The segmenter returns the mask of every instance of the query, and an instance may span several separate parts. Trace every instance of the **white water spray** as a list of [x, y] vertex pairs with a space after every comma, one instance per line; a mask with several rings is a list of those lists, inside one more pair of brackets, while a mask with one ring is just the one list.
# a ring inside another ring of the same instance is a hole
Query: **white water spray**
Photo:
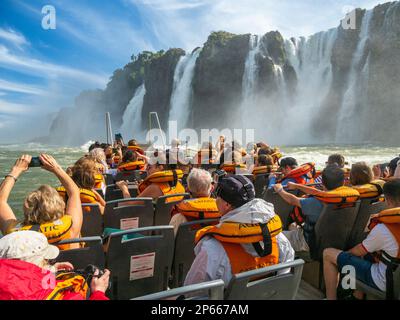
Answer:
[[[369, 28], [371, 19], [374, 11], [370, 10], [365, 13], [362, 21], [358, 45], [353, 55], [347, 88], [347, 89], [343, 97], [343, 101], [339, 113], [336, 137], [336, 142], [353, 142], [348, 140], [350, 136], [349, 133], [349, 129], [354, 132], [352, 124], [357, 121], [356, 112], [357, 101], [359, 96], [361, 93], [366, 94], [366, 89], [362, 85], [366, 83], [362, 78], [363, 74], [365, 75], [368, 69], [368, 66], [362, 65], [363, 59], [365, 55], [366, 45], [369, 38]], [[368, 59], [364, 61], [368, 63]]]
[[178, 131], [184, 128], [187, 126], [190, 114], [190, 109], [192, 94], [192, 83], [196, 62], [201, 50], [197, 50], [191, 54], [186, 55], [180, 58], [175, 70], [174, 76], [174, 80], [173, 91], [171, 97], [169, 117], [170, 121], [174, 120], [177, 121], [178, 127]]
[[126, 108], [123, 117], [123, 123], [120, 129], [122, 134], [125, 139], [130, 139], [133, 137], [138, 140], [138, 139], [143, 140], [145, 135], [144, 134], [142, 126], [142, 118], [141, 113], [142, 115], [143, 102], [146, 91], [145, 84], [143, 84], [137, 88], [133, 97]]

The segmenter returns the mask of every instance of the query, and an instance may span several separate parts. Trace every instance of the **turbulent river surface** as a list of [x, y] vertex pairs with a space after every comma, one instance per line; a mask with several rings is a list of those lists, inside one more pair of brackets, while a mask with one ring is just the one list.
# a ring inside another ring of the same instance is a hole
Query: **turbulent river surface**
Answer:
[[[303, 163], [312, 161], [316, 163], [317, 168], [323, 168], [328, 156], [333, 153], [339, 153], [343, 154], [350, 165], [355, 162], [360, 161], [364, 161], [371, 165], [374, 164], [387, 162], [400, 154], [400, 147], [382, 147], [370, 145], [357, 146], [341, 145], [320, 145], [318, 146], [299, 146], [281, 147], [284, 156], [291, 156], [297, 159], [299, 163]], [[4, 176], [9, 172], [16, 159], [22, 154], [28, 154], [35, 156], [41, 153], [47, 153], [52, 155], [64, 169], [71, 165], [80, 157], [84, 155], [89, 144], [79, 147], [74, 148], [66, 147], [57, 147], [30, 143], [32, 144], [10, 145], [0, 145], [0, 176]], [[9, 203], [18, 217], [22, 217], [22, 208], [23, 200], [29, 192], [34, 190], [43, 184], [49, 184], [56, 187], [59, 184], [57, 179], [50, 173], [40, 168], [31, 168], [20, 177], [13, 190], [9, 199]]]

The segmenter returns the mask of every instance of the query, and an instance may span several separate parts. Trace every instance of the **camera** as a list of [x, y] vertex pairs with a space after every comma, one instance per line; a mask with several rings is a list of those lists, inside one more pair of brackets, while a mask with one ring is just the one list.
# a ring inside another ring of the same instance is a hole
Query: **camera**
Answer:
[[[104, 273], [104, 270], [101, 269], [94, 265], [90, 264], [81, 272], [88, 277], [93, 277], [93, 276], [97, 277], [101, 277]], [[97, 270], [99, 271], [98, 275], [94, 275]]]
[[42, 163], [39, 157], [32, 157], [31, 161], [28, 166], [29, 167], [41, 167], [42, 165]]
[[223, 170], [215, 170], [212, 174], [214, 183], [218, 183], [219, 180], [227, 175], [227, 172]]
[[[90, 264], [88, 265], [87, 265], [85, 269], [81, 270], [75, 270], [75, 272], [83, 276], [89, 284], [90, 284], [93, 278], [94, 277], [99, 278], [103, 276], [105, 272], [104, 271], [104, 270], [94, 265]], [[111, 287], [111, 281], [109, 281], [109, 284], [108, 289], [112, 288]], [[95, 273], [98, 269], [98, 275], [95, 275]]]

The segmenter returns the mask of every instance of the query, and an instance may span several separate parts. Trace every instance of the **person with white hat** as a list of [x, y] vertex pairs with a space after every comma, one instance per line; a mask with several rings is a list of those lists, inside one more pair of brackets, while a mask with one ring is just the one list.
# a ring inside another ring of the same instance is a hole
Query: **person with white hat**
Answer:
[[[50, 265], [49, 260], [55, 259], [59, 254], [59, 249], [55, 246], [49, 244], [46, 237], [41, 233], [33, 231], [20, 231], [9, 234], [0, 239], [0, 300], [44, 300], [54, 295], [55, 291], [62, 281], [55, 277], [54, 273], [63, 270], [68, 272], [73, 270], [73, 265], [68, 262], [61, 262]], [[106, 269], [104, 273], [101, 277], [96, 277], [98, 270], [93, 277], [90, 286], [90, 300], [109, 300], [104, 294], [108, 287], [110, 272]], [[62, 300], [82, 300], [86, 298], [82, 296], [77, 287], [81, 284], [76, 280], [70, 290], [63, 291], [62, 296]]]

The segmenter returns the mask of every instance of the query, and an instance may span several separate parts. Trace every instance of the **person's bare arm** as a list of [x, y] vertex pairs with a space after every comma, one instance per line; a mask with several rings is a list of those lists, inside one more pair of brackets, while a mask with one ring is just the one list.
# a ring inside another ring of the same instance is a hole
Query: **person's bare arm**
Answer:
[[122, 191], [123, 197], [124, 198], [131, 198], [130, 191], [129, 193], [128, 183], [125, 181], [121, 180], [121, 181], [116, 182], [117, 187]]
[[[8, 203], [8, 199], [12, 189], [15, 184], [14, 178], [10, 177], [6, 177], [3, 181], [0, 186], [0, 228], [2, 233], [5, 235], [11, 223], [15, 223], [17, 220], [14, 213]], [[16, 162], [13, 167], [9, 174], [13, 176], [18, 179], [21, 174], [27, 170], [32, 157], [29, 155], [22, 155]]]
[[281, 184], [275, 184], [273, 187], [275, 191], [276, 192], [282, 197], [284, 201], [285, 201], [289, 204], [299, 207], [301, 207], [300, 200], [302, 198], [299, 198], [292, 194], [285, 191], [283, 188]]
[[308, 186], [295, 183], [291, 182], [288, 182], [287, 186], [289, 190], [299, 190], [306, 194], [310, 195], [314, 195], [319, 193], [321, 191], [313, 187]]
[[348, 251], [351, 254], [358, 257], [362, 257], [366, 255], [368, 253], [362, 245], [363, 244], [359, 244], [357, 245]]
[[151, 185], [147, 187], [144, 191], [139, 194], [138, 197], [150, 197], [154, 199], [156, 199], [159, 197], [163, 196], [163, 194], [160, 188], [160, 187], [155, 184], [151, 184]]
[[56, 175], [59, 180], [66, 190], [68, 196], [68, 200], [65, 214], [71, 216], [72, 220], [71, 237], [74, 238], [79, 238], [83, 220], [82, 207], [80, 197], [80, 192], [78, 187], [69, 175], [61, 168], [53, 157], [49, 155], [45, 154], [41, 154], [40, 159], [42, 163], [42, 168]]

